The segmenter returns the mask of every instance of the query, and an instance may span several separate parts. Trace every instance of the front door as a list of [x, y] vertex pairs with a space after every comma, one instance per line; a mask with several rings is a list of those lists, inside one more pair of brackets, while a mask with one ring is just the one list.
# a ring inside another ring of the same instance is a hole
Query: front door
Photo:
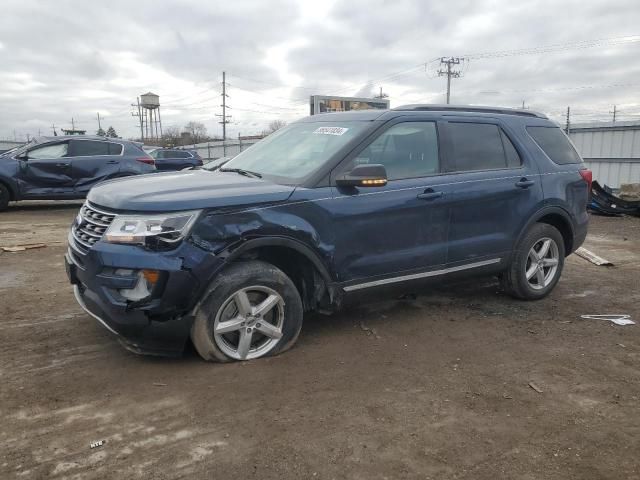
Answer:
[[437, 269], [446, 263], [449, 213], [448, 205], [448, 187], [444, 185], [440, 176], [440, 151], [438, 143], [438, 127], [435, 121], [417, 121], [414, 116], [410, 121], [399, 120], [389, 125], [369, 143], [361, 147], [335, 170], [332, 178], [349, 171], [357, 164], [382, 164], [387, 170], [388, 184], [382, 187], [335, 187], [335, 197], [330, 202], [334, 221], [335, 243], [334, 267], [341, 281], [350, 284], [344, 289], [351, 290], [381, 279], [385, 283], [392, 283], [417, 272]]
[[68, 155], [68, 142], [63, 142], [36, 146], [17, 158], [19, 171], [18, 176], [19, 187], [22, 195], [27, 198], [73, 195], [73, 180], [71, 170], [71, 161]]

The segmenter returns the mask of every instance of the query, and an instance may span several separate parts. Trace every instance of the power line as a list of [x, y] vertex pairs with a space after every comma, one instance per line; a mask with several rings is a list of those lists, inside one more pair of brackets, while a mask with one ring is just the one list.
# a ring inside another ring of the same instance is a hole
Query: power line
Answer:
[[574, 49], [584, 49], [605, 46], [621, 45], [640, 42], [640, 35], [633, 35], [629, 36], [604, 38], [556, 44], [551, 44], [533, 47], [498, 51], [493, 51], [478, 53], [465, 54], [464, 57], [468, 59], [476, 59], [495, 58], [511, 56], [539, 54], [544, 53], [550, 53]]

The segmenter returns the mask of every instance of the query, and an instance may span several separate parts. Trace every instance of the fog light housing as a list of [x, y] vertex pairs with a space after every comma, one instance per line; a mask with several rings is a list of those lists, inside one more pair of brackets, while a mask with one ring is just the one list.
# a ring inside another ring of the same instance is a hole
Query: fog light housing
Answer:
[[156, 270], [144, 269], [138, 272], [137, 277], [138, 279], [134, 288], [128, 289], [122, 289], [118, 290], [119, 294], [126, 299], [133, 302], [143, 300], [151, 295], [160, 278], [160, 272]]

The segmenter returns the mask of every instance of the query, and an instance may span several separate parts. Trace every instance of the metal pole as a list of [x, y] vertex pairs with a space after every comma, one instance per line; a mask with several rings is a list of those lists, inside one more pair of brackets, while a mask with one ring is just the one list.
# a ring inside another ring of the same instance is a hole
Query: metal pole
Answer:
[[144, 136], [143, 117], [141, 112], [140, 101], [139, 97], [137, 97], [137, 103], [138, 115], [140, 124], [141, 138], [141, 142], [145, 143], [144, 142]]
[[227, 72], [223, 71], [222, 76], [222, 104], [223, 114], [222, 118], [223, 132], [223, 141], [226, 141], [226, 85], [226, 73]]

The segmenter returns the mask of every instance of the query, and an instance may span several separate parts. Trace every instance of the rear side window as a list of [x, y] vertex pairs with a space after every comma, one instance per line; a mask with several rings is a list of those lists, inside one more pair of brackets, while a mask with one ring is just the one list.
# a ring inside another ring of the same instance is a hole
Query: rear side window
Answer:
[[71, 153], [71, 157], [84, 156], [109, 155], [109, 143], [105, 142], [101, 142], [85, 140], [79, 140], [77, 141], [71, 141]]
[[108, 145], [109, 155], [121, 155], [123, 150], [123, 146], [120, 144], [113, 143], [109, 143]]
[[527, 127], [528, 133], [549, 158], [556, 164], [563, 164], [582, 163], [582, 160], [562, 130], [557, 127]]
[[191, 158], [191, 156], [188, 152], [184, 151], [174, 151], [172, 152], [171, 153], [171, 157], [174, 158], [178, 158], [182, 159], [187, 158]]
[[448, 126], [453, 150], [453, 171], [472, 171], [502, 169], [516, 167], [521, 165], [521, 160], [517, 151], [507, 136], [496, 124], [462, 123], [450, 122]]

